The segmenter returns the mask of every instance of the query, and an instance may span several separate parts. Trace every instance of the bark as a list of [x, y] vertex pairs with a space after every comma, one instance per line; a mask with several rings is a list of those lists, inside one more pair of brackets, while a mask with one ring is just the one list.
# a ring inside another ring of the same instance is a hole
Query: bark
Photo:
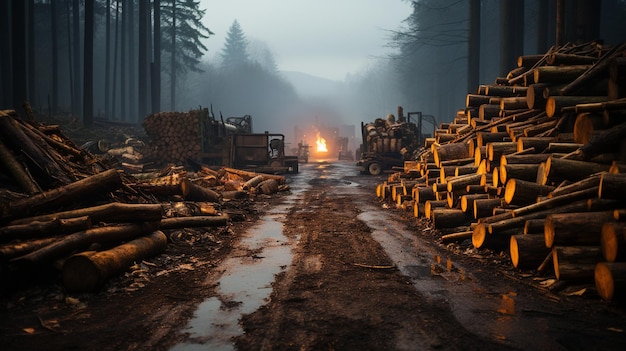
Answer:
[[567, 184], [562, 186], [560, 185], [552, 191], [550, 192], [549, 197], [552, 198], [567, 194], [592, 188], [596, 188], [600, 186], [601, 175], [605, 173], [600, 173], [600, 174], [592, 175], [576, 182]]
[[510, 239], [510, 254], [513, 266], [519, 269], [536, 269], [543, 261], [546, 256], [551, 250], [545, 246], [543, 236], [539, 235], [524, 235], [519, 234], [515, 235], [512, 235]]
[[595, 265], [599, 257], [599, 247], [595, 246], [555, 246], [552, 250], [552, 259], [555, 275], [558, 280], [589, 280], [593, 279]]
[[612, 149], [617, 149], [622, 141], [626, 136], [626, 123], [622, 123], [613, 127], [593, 135], [588, 143], [584, 144], [580, 149], [585, 158], [589, 158]]
[[539, 164], [516, 164], [502, 165], [501, 163], [499, 170], [499, 179], [501, 183], [506, 185], [509, 180], [516, 179], [532, 182], [536, 182]]
[[439, 208], [443, 208], [447, 206], [447, 200], [427, 200], [424, 205], [424, 209], [425, 217], [431, 219], [432, 221], [432, 216], [435, 209]]
[[578, 181], [590, 176], [595, 173], [608, 172], [610, 165], [601, 164], [585, 161], [572, 160], [561, 158], [553, 158], [551, 157], [545, 162], [544, 177], [545, 184], [549, 182], [559, 182], [563, 180]]
[[526, 206], [537, 202], [537, 197], [548, 195], [555, 188], [551, 186], [541, 185], [534, 182], [514, 178], [507, 181], [505, 188], [504, 199], [507, 204], [512, 205]]
[[151, 223], [131, 224], [126, 224], [114, 226], [107, 226], [89, 229], [71, 234], [66, 236], [61, 240], [26, 255], [15, 258], [11, 261], [17, 264], [30, 266], [34, 266], [66, 256], [74, 251], [83, 249], [91, 244], [99, 242], [117, 242], [129, 240], [148, 234], [156, 229], [158, 222], [149, 222]]
[[161, 220], [159, 228], [164, 230], [173, 229], [183, 228], [202, 227], [214, 227], [223, 226], [227, 225], [228, 221], [228, 216], [222, 215], [224, 216], [198, 216], [180, 217], [168, 218]]
[[88, 292], [93, 291], [100, 287], [110, 278], [128, 269], [133, 263], [158, 254], [165, 251], [167, 243], [167, 237], [162, 231], [155, 231], [148, 235], [138, 238], [109, 250], [98, 252], [89, 251], [77, 254], [66, 260], [63, 266], [61, 276], [63, 285], [69, 292]]
[[533, 81], [535, 84], [540, 83], [547, 83], [551, 84], [564, 83], [568, 83], [573, 81], [591, 67], [590, 65], [568, 65], [564, 66], [540, 66], [535, 68], [533, 72]]
[[562, 109], [565, 107], [575, 106], [579, 104], [583, 104], [608, 101], [608, 97], [604, 96], [551, 96], [547, 99], [546, 106], [546, 115], [549, 117], [553, 117], [560, 114]]
[[494, 199], [476, 199], [473, 204], [473, 215], [475, 220], [480, 218], [492, 216], [494, 208], [502, 206], [504, 200], [500, 198]]
[[441, 238], [442, 244], [446, 244], [454, 242], [461, 242], [465, 240], [473, 238], [472, 237], [473, 231], [462, 231], [464, 232], [460, 232], [449, 234], [443, 235]]
[[28, 198], [17, 200], [1, 206], [1, 217], [6, 219], [12, 217], [24, 217], [37, 212], [44, 210], [62, 206], [72, 202], [104, 194], [119, 188], [122, 184], [121, 178], [116, 169], [111, 169], [58, 188], [34, 195]]
[[4, 144], [0, 139], [0, 162], [18, 184], [25, 193], [31, 195], [40, 191], [39, 186], [36, 182], [20, 163], [16, 159], [8, 148]]
[[466, 225], [470, 223], [472, 218], [461, 210], [459, 209], [452, 209], [438, 208], [433, 210], [430, 217], [433, 223], [434, 228], [438, 229], [445, 228], [452, 228], [461, 226]]
[[81, 216], [83, 217], [70, 218], [66, 219], [56, 218], [46, 221], [34, 221], [24, 224], [9, 225], [0, 227], [0, 243], [17, 239], [22, 240], [64, 234], [89, 229], [92, 225], [92, 220], [87, 216]]
[[27, 225], [33, 222], [40, 222], [53, 221], [56, 219], [70, 219], [88, 216], [92, 223], [106, 222], [111, 223], [131, 222], [144, 221], [148, 222], [159, 221], [164, 213], [161, 204], [130, 204], [115, 202], [107, 204], [67, 211], [53, 213], [32, 217], [15, 220], [9, 223], [11, 225]]
[[481, 199], [488, 199], [489, 195], [485, 193], [481, 193], [483, 194], [468, 194], [461, 196], [460, 201], [460, 206], [462, 211], [468, 213], [468, 212], [473, 215], [474, 203], [476, 200]]
[[601, 242], [601, 234], [604, 223], [614, 221], [613, 215], [613, 211], [601, 211], [597, 212], [582, 212], [556, 213], [546, 216], [546, 220], [544, 226], [544, 233], [545, 243], [547, 247], [560, 246], [592, 245], [599, 246]]

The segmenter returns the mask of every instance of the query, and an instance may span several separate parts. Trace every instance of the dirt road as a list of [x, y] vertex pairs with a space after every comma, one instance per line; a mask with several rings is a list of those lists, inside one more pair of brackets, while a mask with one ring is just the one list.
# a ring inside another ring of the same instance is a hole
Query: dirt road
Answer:
[[291, 193], [274, 198], [260, 198], [255, 201], [257, 211], [229, 229], [206, 234], [192, 247], [169, 245], [167, 255], [141, 263], [131, 273], [111, 281], [106, 290], [97, 294], [67, 295], [58, 287], [35, 288], [3, 298], [0, 313], [0, 345], [9, 350], [57, 350], [80, 349], [119, 350], [409, 350], [536, 350], [617, 350], [626, 347], [624, 305], [603, 303], [597, 297], [557, 295], [539, 287], [530, 276], [515, 272], [502, 254], [472, 251], [467, 245], [447, 248], [437, 244], [427, 222], [419, 222], [407, 214], [379, 202], [374, 193], [375, 184], [382, 179], [359, 175], [351, 162], [319, 162], [302, 165], [300, 174], [290, 177]]

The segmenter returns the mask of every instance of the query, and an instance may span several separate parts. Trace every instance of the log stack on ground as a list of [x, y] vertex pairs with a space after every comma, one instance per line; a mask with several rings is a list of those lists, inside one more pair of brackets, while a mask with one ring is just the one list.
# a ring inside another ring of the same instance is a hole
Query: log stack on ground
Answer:
[[[519, 67], [493, 84], [482, 85], [467, 95], [465, 108], [454, 117], [455, 128], [445, 129], [441, 123], [437, 140], [423, 146], [423, 151], [411, 162], [410, 170], [426, 178], [422, 183], [415, 184], [407, 201], [442, 206], [433, 211], [440, 214], [467, 213], [469, 202], [474, 208], [473, 219], [467, 224], [460, 215], [449, 222], [451, 226], [462, 225], [458, 233], [450, 232], [440, 220], [434, 225], [446, 243], [455, 241], [468, 246], [470, 237], [475, 249], [489, 249], [507, 251], [515, 268], [546, 273], [545, 267], [553, 266], [555, 276], [562, 280], [592, 285], [595, 270], [597, 290], [604, 299], [614, 298], [613, 287], [620, 290], [625, 277], [618, 263], [626, 261], [623, 224], [626, 214], [626, 179], [620, 171], [626, 161], [626, 99], [611, 89], [626, 86], [626, 76], [610, 71], [609, 67], [620, 67], [626, 54], [626, 44], [608, 47], [593, 42], [576, 45], [570, 44], [554, 48], [536, 58], [521, 56], [518, 61]], [[481, 175], [481, 183], [467, 182], [461, 190], [462, 179], [473, 179], [468, 175]], [[423, 211], [415, 211], [415, 217], [423, 217]], [[467, 164], [467, 158], [473, 158], [473, 163]], [[468, 226], [473, 234], [468, 237]]]

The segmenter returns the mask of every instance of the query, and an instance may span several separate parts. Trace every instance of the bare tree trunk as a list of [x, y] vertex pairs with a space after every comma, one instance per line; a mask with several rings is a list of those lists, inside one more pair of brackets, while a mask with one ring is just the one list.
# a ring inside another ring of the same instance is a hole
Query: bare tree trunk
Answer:
[[154, 62], [152, 66], [151, 75], [152, 75], [151, 84], [152, 113], [160, 112], [161, 98], [161, 25], [160, 0], [154, 0], [154, 27], [153, 31], [154, 39], [153, 50]]
[[58, 39], [59, 35], [58, 31], [57, 14], [57, 0], [51, 0], [50, 4], [51, 24], [51, 29], [52, 61], [52, 100], [49, 113], [51, 114], [55, 114], [58, 106], [58, 88], [59, 90], [58, 81]]
[[13, 78], [12, 83], [13, 105], [16, 110], [27, 100], [27, 86], [26, 82], [27, 72], [26, 60], [27, 56], [26, 47], [26, 29], [24, 25], [26, 21], [26, 3], [23, 1], [13, 1], [12, 4], [12, 60], [12, 68]]
[[27, 77], [28, 87], [28, 92], [27, 99], [32, 102], [36, 101], [36, 86], [35, 63], [35, 0], [29, 0], [27, 7], [27, 16], [28, 38], [27, 58], [28, 66], [28, 76], [23, 78], [26, 79]]
[[148, 29], [149, 7], [149, 0], [139, 0], [139, 30], [138, 34], [139, 38], [138, 53], [138, 67], [137, 65], [138, 73], [138, 122], [142, 122], [146, 115], [147, 111], [147, 69], [149, 69], [147, 53]]
[[175, 91], [176, 89], [176, 54], [175, 56], [176, 48], [176, 0], [172, 0], [172, 17], [171, 40], [171, 51], [170, 74], [170, 107], [172, 111], [175, 111], [176, 101]]
[[106, 13], [105, 18], [105, 68], [104, 73], [105, 77], [105, 87], [104, 116], [105, 120], [110, 118], [110, 86], [111, 74], [110, 70], [111, 48], [110, 42], [111, 40], [110, 36], [111, 26], [111, 0], [106, 0], [105, 9]]
[[85, 13], [84, 46], [84, 72], [83, 119], [84, 126], [88, 128], [93, 128], [93, 51], [94, 29], [94, 0], [85, 0]]
[[[11, 56], [11, 50], [0, 50], [0, 108], [10, 108], [12, 103], [12, 97]], [[11, 44], [11, 25], [10, 18], [11, 14], [10, 9], [10, 0], [0, 0], [0, 47], [9, 48]]]
[[468, 92], [474, 91], [479, 84], [480, 60], [480, 39], [481, 9], [481, 0], [471, 0], [469, 7], [469, 30], [468, 53]]
[[80, 61], [80, 29], [79, 0], [73, 0], [72, 7], [72, 15], [73, 23], [72, 21], [73, 35], [73, 84], [74, 88], [73, 93], [73, 104], [72, 111], [74, 116], [79, 116], [82, 109], [81, 102], [81, 90]]

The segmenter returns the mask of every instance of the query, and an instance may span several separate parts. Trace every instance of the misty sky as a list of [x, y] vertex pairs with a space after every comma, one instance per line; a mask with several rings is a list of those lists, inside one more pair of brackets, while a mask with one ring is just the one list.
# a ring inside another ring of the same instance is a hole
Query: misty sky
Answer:
[[389, 30], [396, 30], [401, 27], [401, 22], [411, 14], [411, 8], [409, 2], [402, 0], [230, 0], [226, 1], [208, 0], [201, 0], [201, 8], [206, 9], [204, 24], [215, 34], [206, 41], [206, 45], [209, 50], [208, 55], [211, 59], [222, 51], [227, 31], [235, 19], [239, 22], [247, 38], [264, 42], [275, 56], [279, 70], [302, 72], [329, 79], [343, 80], [348, 73], [357, 73], [371, 63], [373, 58], [386, 56], [393, 49], [386, 47], [390, 35]]

